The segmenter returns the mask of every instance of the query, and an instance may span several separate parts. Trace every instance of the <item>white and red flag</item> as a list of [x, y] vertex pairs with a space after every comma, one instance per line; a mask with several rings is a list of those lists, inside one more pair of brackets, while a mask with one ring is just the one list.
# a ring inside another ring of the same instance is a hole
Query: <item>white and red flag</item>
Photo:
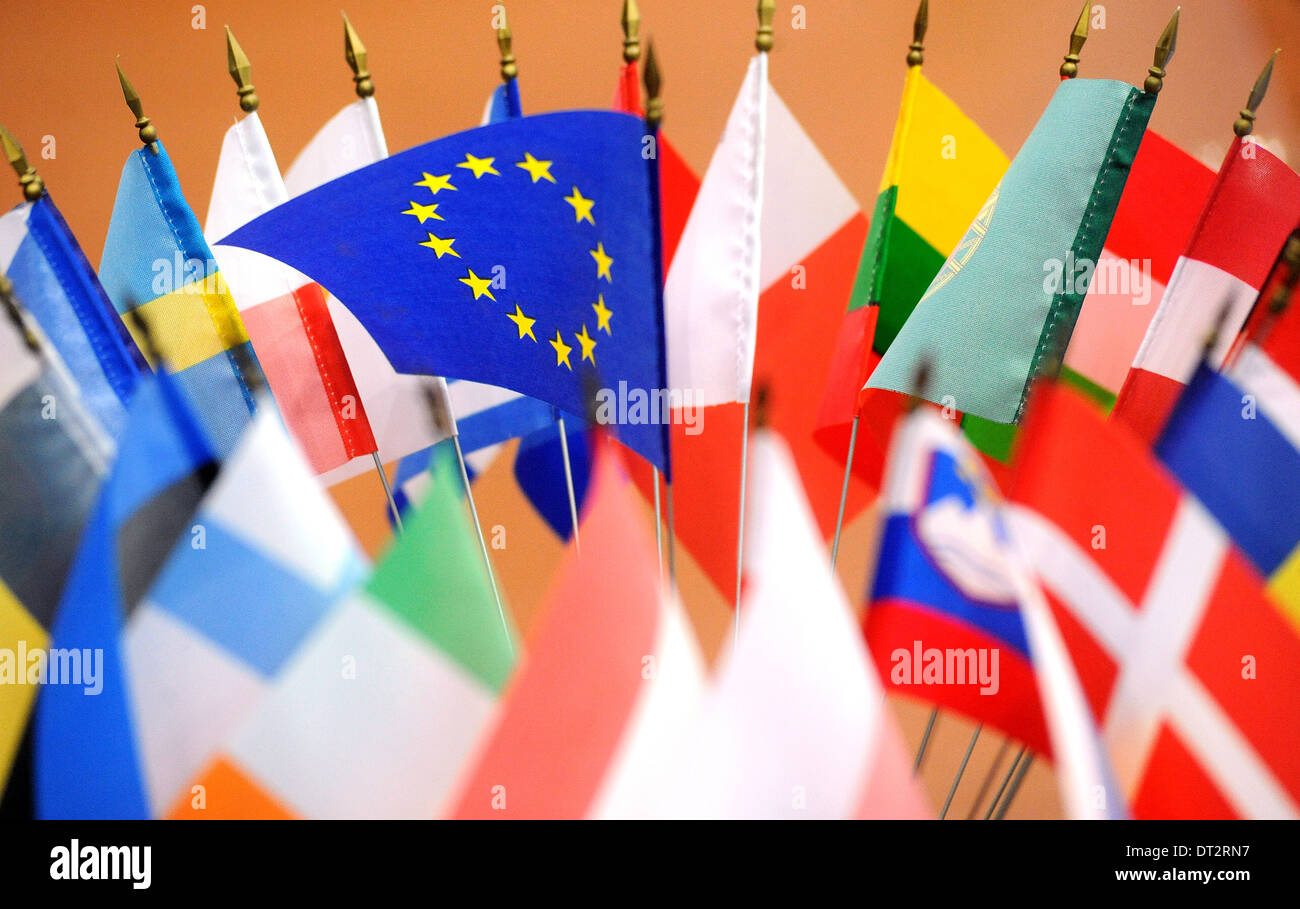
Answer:
[[1187, 247], [1177, 262], [1117, 398], [1112, 418], [1129, 426], [1150, 444], [1155, 442], [1184, 386], [1191, 380], [1220, 312], [1227, 308], [1210, 356], [1213, 367], [1220, 365], [1243, 324], [1287, 235], [1300, 223], [1300, 175], [1248, 136], [1228, 151]]

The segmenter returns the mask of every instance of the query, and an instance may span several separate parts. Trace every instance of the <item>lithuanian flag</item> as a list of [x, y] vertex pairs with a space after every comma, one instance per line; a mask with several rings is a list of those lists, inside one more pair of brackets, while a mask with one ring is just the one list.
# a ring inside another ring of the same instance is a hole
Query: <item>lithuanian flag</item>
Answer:
[[866, 446], [855, 459], [855, 470], [869, 480], [878, 480], [879, 457], [893, 420], [876, 410], [894, 405], [896, 395], [876, 394], [860, 400], [859, 392], [878, 359], [888, 348], [1006, 170], [1009, 159], [954, 102], [925, 78], [919, 65], [908, 70], [892, 144], [827, 383], [816, 434], [824, 449], [843, 461], [847, 451], [848, 425], [863, 405], [869, 411], [864, 427], [880, 437], [875, 458]]

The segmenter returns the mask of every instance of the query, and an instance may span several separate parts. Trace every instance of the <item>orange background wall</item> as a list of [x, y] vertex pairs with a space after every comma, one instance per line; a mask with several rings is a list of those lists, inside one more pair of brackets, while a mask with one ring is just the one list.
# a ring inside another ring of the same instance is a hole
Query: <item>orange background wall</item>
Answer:
[[[188, 0], [127, 0], [120, 2], [12, 1], [0, 5], [4, 76], [0, 119], [24, 145], [93, 262], [98, 262], [122, 162], [138, 143], [112, 67], [115, 54], [137, 88], [179, 172], [190, 202], [203, 219], [223, 133], [240, 112], [226, 66], [222, 25], [231, 25], [252, 62], [263, 122], [284, 168], [323, 122], [355, 97], [343, 55], [339, 0], [232, 0], [202, 4], [206, 28], [195, 28], [196, 5]], [[885, 160], [900, 92], [914, 0], [812, 0], [798, 5], [780, 0], [776, 16], [771, 81], [860, 202], [869, 210]], [[1151, 126], [1214, 167], [1231, 139], [1231, 125], [1270, 51], [1284, 47], [1255, 135], [1294, 166], [1300, 158], [1300, 8], [1298, 0], [1184, 0], [1178, 46]], [[391, 151], [477, 124], [486, 96], [498, 82], [492, 3], [475, 0], [351, 0], [346, 9], [367, 47]], [[1057, 69], [1079, 10], [1076, 0], [933, 0], [926, 46], [925, 72], [1011, 155], [1019, 148], [1056, 85]], [[753, 0], [640, 0], [643, 37], [653, 37], [665, 80], [666, 131], [698, 173], [705, 168], [753, 49]], [[609, 105], [621, 56], [620, 0], [511, 0], [507, 5], [526, 112]], [[507, 548], [494, 554], [509, 602], [527, 631], [561, 548], [520, 499], [510, 477], [507, 455], [475, 485], [484, 521], [507, 529]], [[1173, 2], [1121, 0], [1093, 5], [1106, 18], [1084, 48], [1080, 74], [1141, 82]], [[682, 558], [681, 587], [707, 652], [717, 653], [731, 612], [687, 558]], [[970, 735], [971, 726], [946, 715], [940, 722], [923, 777], [940, 804]], [[342, 495], [372, 552], [383, 542], [377, 482], [361, 476]], [[872, 523], [866, 515], [849, 528], [840, 562], [846, 585], [855, 596], [863, 589]], [[1049, 816], [1058, 811], [1050, 771], [1037, 763], [1009, 816]], [[993, 732], [981, 737], [953, 812], [962, 817], [1001, 741]], [[928, 711], [899, 701], [895, 704], [914, 745]], [[801, 6], [805, 28], [792, 27]]]

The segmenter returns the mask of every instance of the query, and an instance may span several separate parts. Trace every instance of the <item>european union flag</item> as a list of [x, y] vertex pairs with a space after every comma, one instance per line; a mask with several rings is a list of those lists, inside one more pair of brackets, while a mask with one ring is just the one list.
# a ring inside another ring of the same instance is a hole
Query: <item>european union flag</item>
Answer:
[[[400, 372], [434, 374], [503, 386], [546, 401], [578, 417], [587, 414], [595, 387], [617, 388], [620, 381], [651, 394], [667, 386], [652, 193], [643, 122], [623, 112], [579, 111], [532, 116], [484, 126], [422, 145], [341, 177], [276, 208], [220, 241], [270, 255], [309, 275], [347, 305]], [[667, 424], [640, 423], [616, 427], [621, 441], [667, 472]]]

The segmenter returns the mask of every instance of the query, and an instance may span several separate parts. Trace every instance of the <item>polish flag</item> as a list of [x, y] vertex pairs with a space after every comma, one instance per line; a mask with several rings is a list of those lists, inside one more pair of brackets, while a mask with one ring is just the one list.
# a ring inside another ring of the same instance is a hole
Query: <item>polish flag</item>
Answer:
[[1174, 267], [1165, 293], [1151, 320], [1116, 401], [1113, 418], [1129, 426], [1151, 445], [1156, 440], [1184, 386], [1190, 381], [1225, 303], [1228, 308], [1209, 362], [1219, 367], [1247, 316], [1287, 235], [1300, 221], [1300, 175], [1249, 137], [1230, 148], [1188, 245]]
[[[304, 450], [315, 473], [320, 474], [376, 450], [375, 438], [321, 287], [299, 272], [261, 254], [229, 246], [213, 245], [213, 252], [238, 308], [279, 409], [287, 425]], [[257, 112], [252, 112], [229, 128], [223, 141], [204, 233], [213, 244], [289, 198], [276, 161]]]
[[[866, 219], [855, 200], [768, 81], [765, 54], [752, 62], [675, 250], [668, 227], [686, 194], [669, 192], [674, 156], [665, 145], [662, 166], [667, 273], [665, 299], [670, 386], [697, 394], [704, 406], [697, 430], [675, 423], [671, 435], [676, 537], [727, 601], [735, 595], [743, 408], [751, 387], [767, 387], [769, 425], [787, 438], [822, 535], [833, 532], [843, 469], [812, 439], [825, 379], [866, 232]], [[867, 485], [854, 478], [845, 519], [850, 521], [868, 501]], [[651, 495], [650, 469], [632, 465], [637, 485]]]

